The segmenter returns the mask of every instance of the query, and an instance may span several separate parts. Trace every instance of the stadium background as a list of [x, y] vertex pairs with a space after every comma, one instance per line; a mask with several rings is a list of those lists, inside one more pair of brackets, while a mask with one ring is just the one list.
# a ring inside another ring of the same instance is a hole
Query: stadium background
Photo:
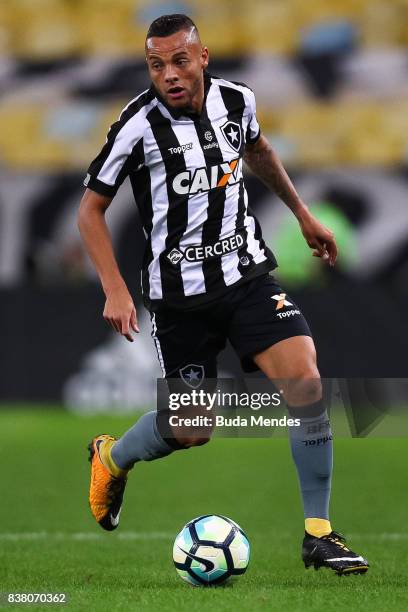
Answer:
[[[18, 0], [0, 3], [0, 305], [1, 364], [0, 399], [24, 401], [64, 401], [70, 405], [129, 406], [149, 400], [158, 370], [145, 313], [139, 312], [145, 332], [132, 346], [113, 336], [100, 315], [104, 301], [95, 276], [80, 242], [75, 220], [85, 169], [104, 141], [106, 130], [126, 102], [149, 84], [142, 53], [146, 26], [162, 12], [187, 12], [198, 22], [203, 40], [210, 48], [212, 73], [248, 83], [256, 91], [260, 124], [289, 170], [303, 198], [315, 207], [316, 214], [336, 231], [341, 253], [337, 269], [328, 271], [309, 254], [287, 209], [250, 174], [247, 179], [251, 202], [262, 223], [266, 239], [279, 258], [279, 279], [301, 304], [314, 330], [322, 374], [329, 376], [406, 376], [407, 366], [404, 347], [407, 329], [408, 280], [408, 113], [408, 2], [404, 0], [347, 0], [303, 2], [299, 0], [148, 2], [132, 0]], [[144, 240], [127, 182], [121, 189], [109, 216], [115, 245], [122, 270], [139, 306], [139, 268]], [[221, 363], [223, 372], [235, 371], [234, 357], [227, 353]]]
[[[302, 518], [294, 471], [285, 439], [223, 440], [149, 464], [138, 465], [127, 491], [120, 531], [107, 535], [96, 527], [86, 505], [89, 470], [84, 449], [90, 437], [103, 431], [118, 435], [132, 424], [136, 408], [151, 406], [158, 369], [146, 313], [139, 309], [143, 332], [132, 345], [112, 333], [102, 319], [103, 295], [79, 240], [75, 219], [86, 169], [123, 105], [148, 84], [143, 55], [145, 28], [158, 14], [187, 11], [197, 22], [204, 42], [210, 47], [212, 73], [248, 83], [256, 92], [261, 127], [278, 151], [304, 199], [313, 205], [316, 215], [335, 230], [341, 252], [337, 268], [329, 270], [311, 257], [288, 210], [251, 175], [246, 176], [251, 202], [262, 223], [265, 237], [280, 261], [279, 278], [303, 308], [314, 330], [322, 375], [338, 377], [406, 377], [408, 282], [408, 53], [408, 0], [262, 0], [154, 2], [127, 0], [5, 0], [0, 3], [0, 453], [3, 501], [0, 511], [0, 590], [68, 592], [72, 609], [203, 610], [406, 610], [406, 497], [400, 485], [406, 480], [406, 437], [394, 424], [389, 436], [347, 439], [336, 432], [336, 475], [332, 501], [334, 526], [350, 535], [352, 547], [368, 556], [372, 568], [362, 581], [343, 582], [324, 572], [305, 572], [299, 561]], [[171, 541], [186, 520], [209, 511], [229, 515], [248, 531], [253, 551], [250, 571], [235, 588], [216, 592], [189, 591], [171, 570]], [[144, 243], [128, 184], [123, 185], [108, 216], [120, 264], [139, 306], [139, 267]], [[237, 361], [228, 351], [221, 360], [222, 373], [237, 372]]]

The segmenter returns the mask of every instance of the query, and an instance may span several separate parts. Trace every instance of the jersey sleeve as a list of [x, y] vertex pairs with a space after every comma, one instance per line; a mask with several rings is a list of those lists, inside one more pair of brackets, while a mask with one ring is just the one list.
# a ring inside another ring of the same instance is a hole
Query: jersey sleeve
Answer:
[[255, 96], [252, 90], [248, 89], [247, 103], [248, 121], [246, 135], [246, 143], [250, 144], [254, 144], [259, 138], [261, 134], [260, 126], [259, 126], [256, 115], [256, 103]]
[[88, 188], [104, 196], [114, 197], [121, 184], [132, 169], [136, 170], [144, 162], [143, 147], [143, 139], [144, 119], [143, 110], [139, 110], [136, 114], [132, 114], [125, 109], [118, 120], [110, 127], [105, 144], [99, 154], [91, 163], [88, 169], [84, 184]]

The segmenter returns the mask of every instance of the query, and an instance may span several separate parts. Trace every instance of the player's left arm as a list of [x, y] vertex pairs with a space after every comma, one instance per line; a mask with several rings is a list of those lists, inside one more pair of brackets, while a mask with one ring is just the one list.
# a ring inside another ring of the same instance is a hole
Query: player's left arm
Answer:
[[309, 247], [313, 249], [313, 255], [327, 260], [330, 265], [334, 266], [337, 256], [337, 247], [333, 232], [320, 223], [311, 213], [306, 205], [301, 199], [279, 158], [265, 137], [261, 134], [255, 143], [246, 145], [244, 159], [247, 164], [254, 174], [260, 178], [270, 189], [274, 191], [293, 213], [298, 220], [303, 235]]

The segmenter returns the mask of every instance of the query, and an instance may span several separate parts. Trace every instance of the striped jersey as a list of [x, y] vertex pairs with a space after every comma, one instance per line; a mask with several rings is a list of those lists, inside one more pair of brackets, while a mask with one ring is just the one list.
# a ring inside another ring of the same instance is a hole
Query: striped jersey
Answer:
[[182, 110], [175, 110], [167, 105], [153, 86], [131, 101], [110, 129], [104, 147], [90, 165], [84, 184], [90, 189], [112, 198], [127, 175], [130, 180], [147, 241], [143, 262], [142, 286], [145, 305], [152, 310], [161, 305], [188, 308], [210, 301], [223, 293], [230, 287], [247, 281], [276, 267], [276, 260], [264, 243], [259, 224], [250, 209], [243, 178], [243, 156], [246, 143], [255, 143], [261, 134], [256, 117], [255, 97], [251, 89], [244, 85], [212, 76], [204, 72], [205, 95], [201, 115]]

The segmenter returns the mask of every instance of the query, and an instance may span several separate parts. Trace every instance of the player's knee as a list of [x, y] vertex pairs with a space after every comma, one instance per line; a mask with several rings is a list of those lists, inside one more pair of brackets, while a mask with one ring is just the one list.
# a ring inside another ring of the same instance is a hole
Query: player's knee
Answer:
[[287, 382], [284, 392], [284, 398], [289, 406], [306, 406], [318, 402], [322, 396], [322, 385], [319, 373], [316, 367], [308, 367], [310, 368], [305, 368], [294, 377]]

